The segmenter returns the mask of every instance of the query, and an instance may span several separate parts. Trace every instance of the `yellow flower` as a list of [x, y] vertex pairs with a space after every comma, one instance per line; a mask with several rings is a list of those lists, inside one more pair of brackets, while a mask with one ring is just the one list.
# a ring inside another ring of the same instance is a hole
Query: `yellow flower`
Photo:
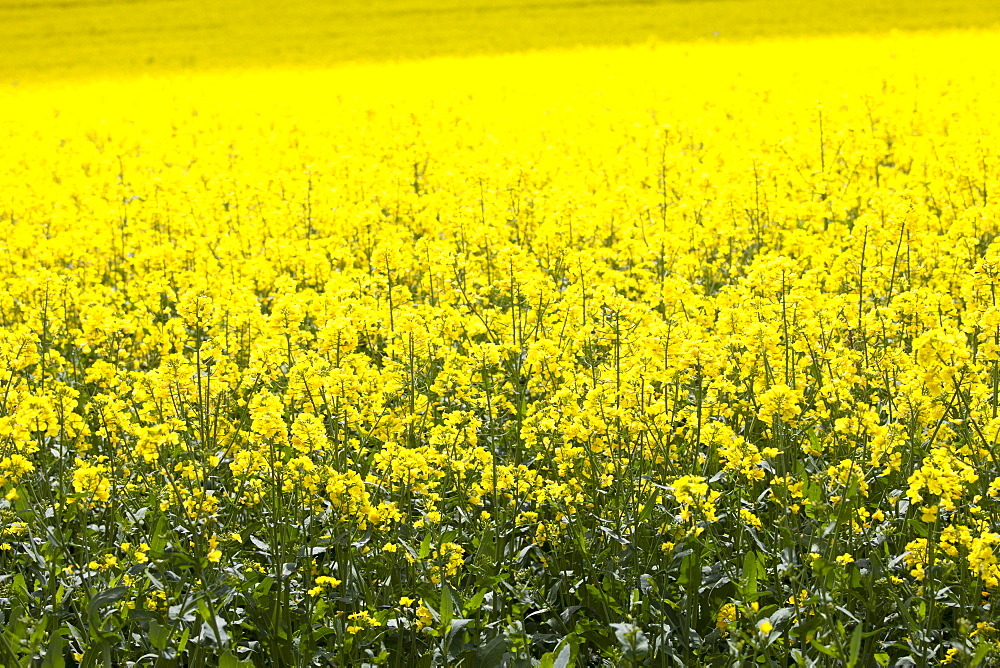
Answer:
[[417, 626], [418, 630], [429, 627], [433, 624], [433, 616], [429, 609], [421, 603], [416, 610], [417, 620]]
[[686, 475], [675, 479], [672, 485], [673, 495], [680, 504], [680, 517], [685, 520], [693, 519], [695, 512], [709, 522], [717, 520], [715, 501], [720, 497], [721, 493], [710, 489], [706, 479], [702, 476]]
[[717, 628], [722, 631], [725, 632], [730, 624], [735, 621], [737, 612], [735, 604], [730, 602], [723, 605], [717, 615], [716, 620]]
[[110, 481], [106, 475], [108, 468], [102, 463], [88, 464], [77, 458], [77, 467], [73, 474], [73, 487], [77, 493], [85, 496], [88, 502], [95, 502], [106, 503], [110, 497]]
[[319, 576], [314, 579], [315, 586], [307, 591], [309, 595], [314, 597], [317, 596], [327, 588], [335, 588], [341, 584], [341, 581], [331, 576]]
[[793, 390], [787, 384], [775, 384], [760, 397], [760, 408], [757, 416], [764, 423], [769, 425], [777, 418], [786, 423], [802, 412], [799, 406], [800, 398], [799, 393]]
[[742, 507], [739, 512], [739, 516], [747, 525], [756, 528], [760, 528], [762, 525], [761, 521], [758, 517], [748, 510]]

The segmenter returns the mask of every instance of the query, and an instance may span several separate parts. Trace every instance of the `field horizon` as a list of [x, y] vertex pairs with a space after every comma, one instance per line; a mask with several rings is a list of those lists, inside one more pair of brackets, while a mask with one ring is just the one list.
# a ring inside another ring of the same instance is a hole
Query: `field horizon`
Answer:
[[830, 0], [635, 0], [626, 2], [561, 0], [516, 0], [470, 3], [453, 0], [351, 0], [334, 4], [296, 0], [279, 4], [217, 0], [208, 3], [184, 0], [22, 2], [7, 0], [0, 2], [0, 83], [21, 85], [102, 77], [125, 77], [218, 70], [325, 68], [337, 65], [418, 60], [431, 57], [470, 56], [558, 49], [631, 46], [648, 42], [696, 42], [721, 43], [842, 34], [881, 34], [889, 32], [995, 28], [1000, 25], [1000, 5], [980, 0], [927, 0], [915, 12], [906, 0], [843, 3]]

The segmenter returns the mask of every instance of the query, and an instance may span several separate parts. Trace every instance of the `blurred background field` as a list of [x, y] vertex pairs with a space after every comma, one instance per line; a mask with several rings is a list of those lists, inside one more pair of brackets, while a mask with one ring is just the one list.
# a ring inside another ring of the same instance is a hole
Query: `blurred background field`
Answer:
[[1000, 3], [993, 0], [661, 0], [371, 0], [254, 2], [234, 0], [1, 0], [0, 5], [0, 80], [4, 85], [225, 69], [324, 67], [349, 62], [375, 62], [597, 46], [621, 46], [652, 41], [741, 41], [758, 38], [959, 29], [987, 29], [1000, 25]]

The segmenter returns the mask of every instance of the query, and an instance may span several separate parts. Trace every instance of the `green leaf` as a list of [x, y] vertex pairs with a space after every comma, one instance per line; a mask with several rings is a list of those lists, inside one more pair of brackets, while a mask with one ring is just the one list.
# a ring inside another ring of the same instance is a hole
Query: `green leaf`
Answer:
[[190, 635], [190, 628], [185, 628], [178, 643], [177, 648], [177, 654], [178, 656], [182, 655], [186, 648], [187, 643]]
[[54, 633], [50, 638], [43, 663], [41, 664], [42, 668], [65, 668], [65, 660], [63, 655], [66, 643], [61, 633]]
[[207, 622], [211, 618], [211, 614], [207, 605], [203, 599], [198, 599], [196, 603], [198, 611], [202, 619]]
[[259, 599], [261, 597], [266, 595], [270, 590], [274, 583], [274, 580], [271, 576], [266, 577], [255, 587], [253, 595], [255, 599]]
[[654, 488], [652, 492], [648, 497], [637, 518], [636, 523], [640, 524], [648, 520], [656, 506], [656, 500], [660, 493], [659, 490]]
[[851, 636], [849, 651], [848, 668], [855, 668], [859, 659], [862, 637], [862, 624], [857, 624]]
[[569, 668], [575, 664], [575, 660], [573, 658], [573, 651], [570, 645], [565, 645], [557, 654], [553, 663], [553, 668]]
[[839, 654], [832, 648], [823, 645], [815, 639], [811, 639], [811, 644], [814, 648], [827, 655], [834, 658], [840, 658]]
[[990, 654], [994, 650], [994, 645], [990, 643], [984, 642], [978, 645], [974, 654], [969, 663], [970, 668], [977, 668]]
[[447, 631], [452, 620], [454, 611], [453, 602], [449, 586], [445, 583], [442, 587], [440, 600], [439, 611], [441, 618], [441, 627], [443, 631]]
[[161, 619], [158, 614], [148, 610], [144, 610], [136, 608], [127, 609], [127, 618], [129, 622], [136, 622], [156, 620]]
[[14, 576], [14, 579], [12, 584], [13, 592], [18, 598], [18, 599], [23, 601], [27, 596], [27, 586], [23, 574], [19, 573]]
[[164, 517], [160, 515], [157, 519], [150, 533], [152, 538], [150, 541], [150, 552], [153, 556], [158, 557], [162, 556], [163, 551], [166, 545], [166, 521]]
[[14, 654], [8, 635], [12, 639], [16, 640], [16, 634], [11, 633], [11, 629], [10, 626], [0, 631], [0, 660], [14, 665], [18, 657]]
[[430, 553], [431, 539], [431, 535], [427, 533], [421, 542], [418, 553], [418, 558], [422, 560], [427, 558]]
[[81, 631], [75, 626], [71, 624], [67, 623], [64, 626], [69, 632], [72, 637], [76, 640], [78, 644], [82, 646], [86, 644], [86, 641]]
[[128, 592], [128, 587], [122, 586], [118, 586], [100, 592], [91, 598], [88, 608], [88, 617], [91, 623], [91, 634], [93, 635], [96, 631], [102, 627], [102, 609], [107, 606], [116, 603], [126, 596]]
[[563, 638], [557, 646], [554, 651], [543, 655], [540, 664], [540, 668], [570, 668], [576, 665], [578, 650], [578, 642], [576, 634], [571, 633]]
[[502, 665], [504, 657], [507, 652], [508, 644], [507, 638], [499, 634], [486, 644], [479, 648], [477, 665], [481, 668], [498, 668]]
[[621, 649], [624, 655], [629, 658], [641, 658], [646, 656], [649, 651], [648, 641], [644, 633], [639, 627], [629, 623], [614, 623], [610, 625], [614, 631]]
[[[451, 622], [450, 626], [447, 631], [447, 638], [451, 641], [465, 630], [467, 626], [473, 622], [473, 619], [463, 618], [454, 618]], [[460, 649], [459, 647], [454, 649]]]
[[171, 632], [157, 622], [151, 620], [149, 623], [149, 637], [153, 647], [161, 652], [164, 651], [171, 635]]
[[232, 652], [233, 651], [227, 649], [220, 657], [218, 665], [219, 668], [239, 668], [240, 663], [237, 658]]
[[319, 598], [316, 602], [313, 609], [312, 620], [315, 623], [324, 617], [329, 605], [325, 598]]
[[474, 543], [476, 550], [476, 561], [485, 564], [491, 564], [495, 562], [496, 558], [495, 554], [496, 548], [492, 533], [488, 532], [478, 538]]
[[40, 646], [42, 643], [46, 634], [46, 630], [48, 625], [49, 617], [44, 616], [35, 624], [30, 636], [29, 642], [31, 646]]
[[784, 607], [774, 611], [770, 616], [769, 620], [774, 627], [778, 627], [788, 620], [794, 618], [796, 610], [792, 607]]
[[757, 593], [759, 579], [766, 576], [766, 574], [757, 552], [753, 551], [748, 551], [744, 558], [742, 577], [744, 584], [744, 593], [751, 594]]
[[467, 601], [463, 609], [466, 616], [472, 616], [474, 612], [478, 611], [485, 597], [489, 590], [488, 588], [483, 588], [478, 591], [471, 597]]
[[587, 583], [586, 588], [587, 592], [597, 600], [602, 602], [612, 611], [619, 614], [623, 614], [621, 607], [618, 603], [611, 595], [592, 584]]
[[113, 645], [117, 640], [110, 638], [103, 638], [98, 642], [93, 644], [88, 648], [84, 652], [83, 658], [80, 663], [81, 668], [89, 668], [99, 666], [104, 666], [109, 668], [114, 665], [112, 662], [112, 655]]

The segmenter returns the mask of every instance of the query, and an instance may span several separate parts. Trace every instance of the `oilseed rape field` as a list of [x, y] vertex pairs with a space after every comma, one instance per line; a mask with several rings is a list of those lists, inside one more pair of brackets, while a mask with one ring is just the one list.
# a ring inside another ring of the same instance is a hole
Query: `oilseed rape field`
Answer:
[[1000, 30], [946, 25], [937, 30], [687, 42], [372, 62], [131, 73], [7, 65], [28, 78], [0, 88], [0, 666], [395, 666], [988, 666], [1000, 663], [1000, 151]]

